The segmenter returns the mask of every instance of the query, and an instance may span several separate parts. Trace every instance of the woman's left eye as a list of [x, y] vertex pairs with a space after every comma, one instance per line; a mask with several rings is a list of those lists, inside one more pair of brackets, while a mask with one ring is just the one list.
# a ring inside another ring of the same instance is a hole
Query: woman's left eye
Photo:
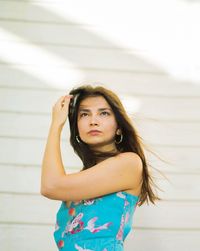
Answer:
[[107, 112], [105, 111], [100, 114], [109, 115], [111, 115]]

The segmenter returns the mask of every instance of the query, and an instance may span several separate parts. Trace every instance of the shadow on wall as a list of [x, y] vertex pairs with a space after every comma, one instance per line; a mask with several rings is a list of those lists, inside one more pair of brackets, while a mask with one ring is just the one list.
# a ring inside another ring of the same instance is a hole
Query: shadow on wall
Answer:
[[[66, 88], [70, 88], [76, 83], [83, 80], [89, 80], [103, 82], [107, 82], [111, 79], [110, 83], [114, 88], [114, 82], [117, 87], [124, 92], [124, 79], [127, 84], [128, 91], [131, 91], [130, 84], [134, 86], [138, 85], [135, 81], [144, 82], [144, 76], [141, 81], [141, 74], [145, 75], [152, 80], [152, 74], [156, 82], [155, 74], [160, 82], [155, 84], [163, 93], [166, 87], [162, 87], [168, 78], [168, 87], [179, 82], [183, 87], [183, 82], [177, 81], [169, 76], [165, 69], [155, 64], [144, 58], [141, 51], [132, 49], [123, 48], [117, 43], [95, 33], [94, 28], [90, 25], [83, 25], [77, 24], [67, 17], [64, 18], [46, 9], [42, 6], [36, 5], [26, 2], [16, 3], [18, 10], [15, 14], [12, 11], [4, 13], [0, 13], [1, 17], [0, 27], [6, 32], [9, 32], [7, 41], [3, 41], [4, 48], [2, 54], [1, 66], [5, 61], [16, 67], [14, 71], [16, 77], [24, 79], [28, 85], [40, 87], [47, 85], [51, 85], [55, 88], [59, 87]], [[13, 34], [15, 40], [18, 40], [18, 46], [12, 44]], [[10, 2], [11, 11], [15, 9], [15, 4]], [[16, 68], [20, 69], [22, 73], [17, 73]], [[17, 54], [21, 51], [25, 55]], [[140, 93], [142, 90], [137, 87]], [[154, 88], [155, 93], [158, 89]], [[131, 76], [133, 74], [140, 76]], [[11, 33], [11, 38], [8, 37]]]

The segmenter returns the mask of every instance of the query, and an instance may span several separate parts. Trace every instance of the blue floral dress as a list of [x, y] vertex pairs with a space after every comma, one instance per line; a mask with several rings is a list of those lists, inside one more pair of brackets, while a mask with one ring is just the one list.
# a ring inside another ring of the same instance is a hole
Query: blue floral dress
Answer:
[[124, 191], [119, 191], [102, 196], [94, 199], [90, 199], [72, 202], [69, 208], [67, 207], [65, 202], [63, 200], [56, 216], [56, 222], [54, 234], [54, 239], [59, 250], [64, 251], [123, 251], [123, 242], [132, 228], [134, 212], [139, 201], [139, 196], [133, 195]]

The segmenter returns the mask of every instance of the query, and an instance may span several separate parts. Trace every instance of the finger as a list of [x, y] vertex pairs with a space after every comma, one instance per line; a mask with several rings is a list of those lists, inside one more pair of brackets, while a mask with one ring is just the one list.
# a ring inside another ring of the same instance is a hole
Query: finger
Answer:
[[68, 106], [70, 102], [73, 97], [73, 95], [67, 95], [69, 96], [65, 96], [64, 105]]
[[73, 97], [73, 95], [64, 95], [66, 96], [61, 96], [57, 101], [54, 106], [55, 108], [55, 106], [59, 106], [63, 107], [65, 103], [65, 101], [69, 100], [68, 99]]
[[64, 105], [66, 105], [67, 101], [66, 102], [66, 98], [64, 98], [61, 103], [62, 108]]
[[69, 95], [64, 95], [66, 96], [61, 96], [57, 101], [57, 103], [61, 103], [66, 100], [67, 97], [68, 99]]
[[66, 95], [63, 100], [62, 102], [62, 106], [65, 106], [63, 107], [68, 108], [68, 106], [72, 97], [74, 96], [72, 95]]
[[62, 96], [58, 98], [56, 102], [56, 104], [60, 103], [64, 100], [65, 96]]

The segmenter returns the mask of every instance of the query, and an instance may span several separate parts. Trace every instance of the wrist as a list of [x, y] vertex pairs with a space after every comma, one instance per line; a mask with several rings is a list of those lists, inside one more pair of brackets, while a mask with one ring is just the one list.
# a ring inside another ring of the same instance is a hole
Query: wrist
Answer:
[[51, 124], [50, 128], [57, 131], [61, 131], [63, 127], [63, 125], [56, 123], [58, 122], [52, 121]]

